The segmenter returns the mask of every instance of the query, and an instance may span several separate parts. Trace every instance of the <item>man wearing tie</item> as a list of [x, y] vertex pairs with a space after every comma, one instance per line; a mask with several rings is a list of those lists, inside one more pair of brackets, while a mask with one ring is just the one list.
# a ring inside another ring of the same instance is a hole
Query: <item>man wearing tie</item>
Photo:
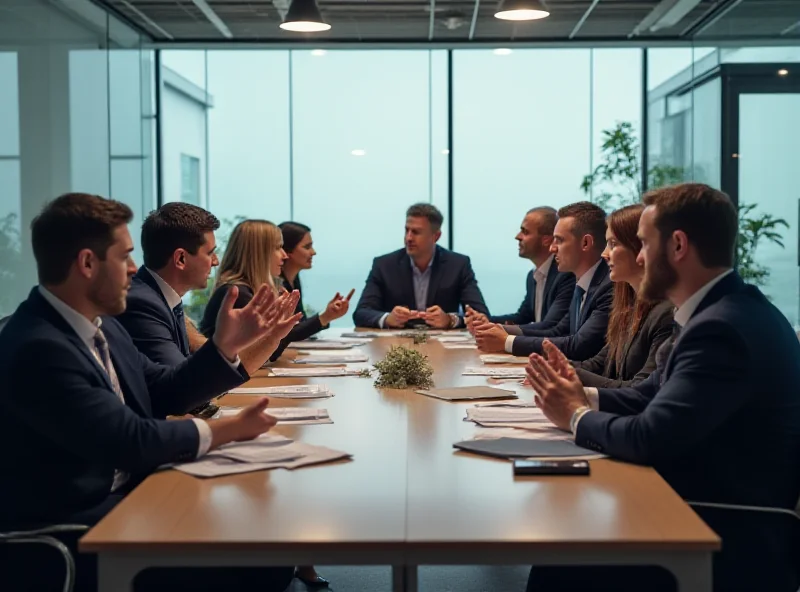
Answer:
[[571, 272], [577, 278], [568, 310], [555, 326], [547, 327], [537, 323], [520, 326], [522, 335], [510, 335], [500, 324], [476, 323], [475, 334], [479, 349], [488, 352], [507, 352], [520, 356], [542, 351], [543, 339], [548, 338], [572, 360], [582, 361], [595, 355], [604, 347], [613, 293], [608, 266], [601, 256], [605, 246], [605, 212], [597, 206], [588, 202], [579, 202], [560, 209], [554, 232], [554, 238], [550, 249], [561, 272]]
[[[206, 339], [184, 315], [182, 297], [191, 290], [206, 288], [211, 271], [218, 263], [214, 231], [219, 228], [219, 220], [209, 212], [192, 204], [171, 202], [150, 213], [142, 225], [141, 238], [144, 262], [131, 280], [125, 311], [116, 318], [132, 338], [137, 348], [153, 362], [170, 366], [178, 365], [204, 344]], [[242, 364], [248, 372], [256, 372], [278, 346], [279, 342], [264, 341], [255, 344], [241, 353]], [[296, 302], [299, 294], [281, 297]], [[201, 413], [205, 405], [190, 412]]]
[[376, 258], [353, 316], [355, 325], [360, 327], [395, 328], [417, 325], [425, 325], [437, 329], [450, 329], [464, 325], [460, 309], [469, 306], [480, 313], [489, 314], [468, 257], [442, 248], [436, 245], [441, 236], [442, 214], [434, 205], [419, 202], [407, 210], [405, 233], [405, 248]]
[[555, 255], [550, 252], [555, 227], [558, 219], [556, 209], [542, 205], [528, 211], [520, 226], [520, 230], [516, 236], [519, 248], [519, 257], [529, 259], [536, 266], [528, 274], [526, 280], [526, 296], [515, 314], [485, 316], [468, 307], [466, 320], [469, 330], [474, 333], [474, 325], [488, 322], [501, 324], [508, 334], [522, 335], [519, 326], [536, 323], [538, 328], [549, 328], [557, 325], [566, 313], [570, 305], [575, 283], [575, 275], [568, 272], [560, 272], [559, 267], [554, 261]]
[[[722, 551], [714, 557], [714, 590], [762, 590], [795, 592], [800, 584], [796, 567], [797, 517], [793, 514], [800, 492], [800, 344], [787, 320], [757, 287], [746, 285], [732, 268], [738, 232], [738, 215], [728, 196], [705, 185], [692, 183], [659, 189], [646, 195], [638, 233], [643, 245], [639, 257], [646, 271], [641, 287], [642, 296], [655, 300], [667, 298], [675, 305], [676, 339], [666, 342], [658, 354], [658, 368], [647, 380], [632, 388], [584, 390], [574, 370], [554, 346], [545, 344], [546, 359], [533, 354], [527, 372], [542, 411], [557, 426], [573, 433], [576, 444], [621, 460], [653, 466], [722, 538]], [[627, 582], [620, 590], [654, 590], [648, 582], [631, 580], [626, 572], [602, 573], [603, 568], [532, 569], [529, 591], [588, 589], [597, 581]]]

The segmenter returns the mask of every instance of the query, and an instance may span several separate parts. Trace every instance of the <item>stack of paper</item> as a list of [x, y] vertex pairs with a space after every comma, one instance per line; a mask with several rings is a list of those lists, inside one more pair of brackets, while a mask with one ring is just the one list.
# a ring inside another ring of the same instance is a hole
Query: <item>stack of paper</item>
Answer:
[[469, 342], [474, 343], [475, 341], [474, 337], [468, 333], [459, 333], [444, 335], [433, 337], [433, 339], [438, 341], [442, 343], [448, 343]]
[[323, 377], [346, 376], [357, 376], [364, 370], [369, 368], [335, 367], [319, 367], [297, 368], [292, 367], [288, 368], [270, 368], [271, 375], [277, 377]]
[[232, 443], [221, 447], [196, 461], [174, 465], [175, 469], [194, 476], [204, 478], [278, 468], [292, 469], [304, 466], [323, 463], [351, 457], [348, 453], [323, 447], [296, 442], [280, 436], [266, 435], [252, 441]]
[[499, 378], [525, 378], [526, 374], [525, 369], [521, 367], [466, 367], [462, 373], [464, 376], [487, 376]]
[[524, 439], [559, 440], [571, 440], [572, 436], [568, 433], [561, 430], [552, 425], [535, 424], [529, 429], [494, 427], [477, 427], [474, 436], [474, 440], [503, 438]]
[[291, 349], [314, 350], [348, 349], [352, 348], [357, 344], [353, 342], [348, 342], [337, 340], [307, 340], [303, 341], [290, 343], [287, 347]]
[[512, 403], [483, 405], [477, 405], [467, 409], [467, 420], [483, 426], [508, 427], [530, 427], [536, 424], [553, 425], [539, 409], [531, 404], [520, 401], [516, 401]]
[[[299, 407], [268, 407], [264, 412], [276, 418], [281, 425], [300, 425], [323, 424], [333, 424], [327, 409]], [[214, 417], [229, 417], [237, 415], [241, 412], [242, 408], [221, 408]]]
[[528, 363], [529, 359], [523, 356], [516, 356], [509, 354], [485, 354], [480, 356], [481, 361], [485, 364], [519, 364], [524, 365]]
[[452, 350], [461, 349], [467, 349], [474, 350], [478, 348], [477, 343], [461, 342], [446, 342], [442, 344], [444, 349]]
[[296, 364], [341, 364], [361, 362], [365, 362], [370, 359], [364, 352], [353, 352], [341, 353], [321, 350], [313, 355], [299, 355], [292, 362]]
[[[385, 333], [373, 332], [357, 332], [354, 331], [350, 332], [345, 332], [341, 333], [341, 338], [354, 339], [360, 339], [369, 340], [383, 336], [387, 336]], [[390, 334], [393, 332], [385, 332]]]
[[315, 398], [329, 398], [335, 395], [324, 385], [293, 385], [291, 386], [253, 387], [245, 387], [235, 388], [228, 391], [229, 394], [260, 396], [268, 396], [271, 398], [314, 399]]

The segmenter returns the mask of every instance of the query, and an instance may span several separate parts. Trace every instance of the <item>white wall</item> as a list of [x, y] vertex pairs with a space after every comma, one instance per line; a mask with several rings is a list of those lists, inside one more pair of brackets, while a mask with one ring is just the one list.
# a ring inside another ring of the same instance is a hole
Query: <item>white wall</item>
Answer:
[[204, 206], [207, 202], [206, 197], [206, 114], [204, 106], [168, 86], [164, 86], [161, 97], [162, 105], [162, 150], [161, 154], [163, 189], [163, 202], [181, 201], [181, 153], [200, 159], [200, 204]]

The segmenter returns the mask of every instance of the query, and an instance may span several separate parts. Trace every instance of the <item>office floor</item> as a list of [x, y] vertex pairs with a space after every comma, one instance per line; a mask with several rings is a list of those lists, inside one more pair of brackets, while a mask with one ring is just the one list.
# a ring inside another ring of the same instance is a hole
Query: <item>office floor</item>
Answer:
[[[424, 566], [419, 568], [419, 592], [524, 592], [530, 566]], [[361, 567], [357, 566], [319, 566], [318, 572], [331, 581], [331, 592], [391, 592], [391, 568], [380, 566]], [[287, 592], [306, 592], [307, 588], [296, 578]]]

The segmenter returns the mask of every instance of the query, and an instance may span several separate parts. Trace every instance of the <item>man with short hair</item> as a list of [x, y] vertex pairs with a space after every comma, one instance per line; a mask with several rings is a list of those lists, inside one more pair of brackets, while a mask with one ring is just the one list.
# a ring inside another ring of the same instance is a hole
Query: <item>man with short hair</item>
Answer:
[[542, 351], [542, 343], [547, 337], [571, 360], [582, 361], [595, 355], [604, 347], [613, 293], [608, 267], [601, 255], [605, 247], [606, 213], [596, 205], [588, 202], [579, 202], [561, 208], [558, 212], [558, 221], [555, 227], [553, 241], [550, 249], [561, 272], [572, 272], [577, 279], [568, 311], [554, 327], [541, 327], [536, 324], [521, 327], [522, 336], [509, 335], [499, 324], [476, 323], [475, 334], [479, 349], [489, 352], [507, 352], [519, 356]]
[[[234, 417], [208, 421], [197, 419], [158, 420], [153, 417], [178, 414], [249, 379], [238, 359], [239, 351], [273, 333], [284, 334], [292, 327], [283, 309], [294, 304], [280, 303], [264, 285], [248, 306], [234, 311], [235, 289], [220, 311], [214, 339], [177, 367], [157, 365], [138, 352], [124, 328], [112, 317], [125, 311], [127, 291], [136, 269], [131, 257], [133, 245], [127, 226], [133, 215], [127, 205], [90, 194], [65, 194], [46, 205], [32, 223], [32, 244], [40, 282], [15, 312], [0, 335], [0, 445], [20, 453], [3, 455], [0, 466], [5, 482], [0, 494], [0, 524], [11, 529], [62, 523], [96, 524], [135, 483], [162, 464], [188, 461], [228, 442], [252, 439], [274, 426], [276, 420], [263, 412], [269, 402], [263, 398]], [[285, 587], [292, 575], [291, 567], [263, 572]], [[78, 571], [92, 579], [93, 566]]]
[[455, 328], [463, 325], [463, 315], [460, 310], [468, 306], [484, 314], [488, 313], [468, 257], [445, 249], [436, 244], [440, 238], [443, 215], [434, 205], [419, 202], [407, 210], [405, 234], [405, 248], [376, 258], [353, 316], [355, 324], [360, 327], [401, 328], [410, 325], [425, 325], [437, 329]]
[[[624, 461], [653, 466], [722, 538], [722, 551], [714, 557], [714, 590], [762, 590], [795, 592], [798, 586], [795, 509], [800, 492], [800, 345], [789, 322], [757, 287], [746, 285], [733, 269], [738, 229], [737, 212], [727, 195], [703, 184], [689, 183], [652, 191], [642, 199], [647, 206], [640, 219], [638, 234], [643, 246], [637, 258], [646, 271], [641, 287], [642, 296], [654, 300], [668, 298], [675, 306], [676, 336], [658, 351], [656, 371], [636, 387], [613, 389], [584, 389], [574, 370], [555, 346], [545, 344], [546, 359], [534, 354], [527, 372], [542, 411], [557, 426], [573, 433], [576, 444]], [[602, 568], [570, 568], [570, 572], [534, 568], [528, 590], [563, 590], [600, 581], [625, 582], [625, 572], [601, 574]], [[653, 588], [638, 581], [620, 590]]]
[[507, 333], [516, 335], [523, 334], [520, 325], [537, 324], [536, 328], [543, 329], [555, 326], [567, 312], [571, 301], [575, 283], [575, 275], [569, 272], [561, 272], [550, 250], [558, 217], [556, 209], [546, 206], [541, 206], [530, 209], [520, 225], [520, 229], [515, 238], [519, 244], [518, 256], [529, 260], [536, 266], [528, 274], [526, 280], [526, 295], [517, 312], [512, 314], [485, 316], [468, 307], [466, 320], [468, 328], [474, 333], [474, 321], [501, 324]]

